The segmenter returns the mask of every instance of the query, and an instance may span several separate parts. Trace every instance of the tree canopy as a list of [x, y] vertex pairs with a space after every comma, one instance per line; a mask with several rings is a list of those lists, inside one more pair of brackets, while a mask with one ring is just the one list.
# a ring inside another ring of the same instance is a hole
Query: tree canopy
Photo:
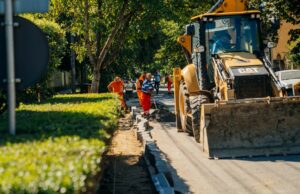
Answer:
[[[92, 91], [97, 92], [106, 88], [107, 83], [114, 75], [120, 75], [124, 78], [134, 78], [143, 71], [153, 72], [158, 69], [165, 73], [171, 73], [173, 66], [183, 66], [186, 62], [180, 46], [177, 45], [176, 40], [179, 35], [183, 33], [184, 26], [190, 22], [191, 16], [200, 14], [206, 12], [217, 1], [213, 0], [200, 1], [196, 0], [154, 0], [150, 1], [144, 0], [73, 0], [51, 0], [51, 7], [49, 12], [45, 15], [37, 15], [39, 17], [59, 24], [64, 31], [74, 37], [75, 41], [70, 44], [75, 53], [78, 61], [85, 64], [88, 71], [88, 77], [92, 83]], [[294, 0], [285, 1], [283, 0], [275, 0], [271, 2], [267, 2], [262, 0], [249, 0], [249, 6], [260, 10], [264, 4], [265, 21], [264, 30], [266, 36], [273, 32], [276, 36], [276, 30], [272, 29], [269, 18], [270, 14], [293, 24], [299, 24], [299, 4]], [[299, 62], [299, 29], [291, 32], [291, 46], [290, 58]]]
[[[250, 0], [250, 6], [263, 9], [264, 15], [264, 22], [265, 32], [269, 34], [273, 34], [276, 41], [277, 29], [272, 29], [270, 22], [272, 18], [277, 18], [283, 21], [296, 25], [300, 25], [300, 5], [298, 0], [274, 0], [270, 1], [260, 0]], [[290, 51], [288, 55], [289, 61], [295, 65], [300, 65], [300, 28], [290, 30], [289, 34], [291, 35], [289, 42], [289, 47]]]
[[101, 89], [106, 84], [102, 77], [107, 77], [106, 71], [110, 75], [109, 77], [119, 74], [123, 76], [133, 78], [144, 70], [153, 71], [160, 68], [163, 72], [171, 72], [171, 68], [185, 63], [180, 47], [175, 43], [178, 36], [182, 31], [185, 24], [188, 24], [192, 15], [202, 13], [208, 10], [215, 1], [209, 0], [205, 1], [187, 0], [178, 0], [174, 1], [164, 0], [119, 0], [115, 1], [107, 0], [75, 0], [71, 1], [67, 0], [52, 0], [50, 12], [45, 17], [60, 24], [65, 31], [71, 34], [75, 37], [76, 41], [71, 46], [75, 50], [78, 62], [88, 61], [88, 65], [93, 83], [93, 92], [97, 92], [99, 87], [98, 82]]

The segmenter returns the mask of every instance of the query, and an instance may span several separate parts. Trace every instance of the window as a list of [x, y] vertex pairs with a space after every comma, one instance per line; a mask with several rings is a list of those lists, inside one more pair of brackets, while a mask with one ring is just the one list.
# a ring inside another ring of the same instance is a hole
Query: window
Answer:
[[243, 17], [239, 16], [226, 16], [222, 17], [211, 18], [209, 19], [213, 19], [206, 23], [205, 31], [206, 39], [206, 45], [207, 51], [207, 55], [214, 54], [229, 52], [245, 52], [254, 53], [260, 51], [259, 42], [259, 34], [258, 23], [256, 19], [251, 19], [246, 16]]

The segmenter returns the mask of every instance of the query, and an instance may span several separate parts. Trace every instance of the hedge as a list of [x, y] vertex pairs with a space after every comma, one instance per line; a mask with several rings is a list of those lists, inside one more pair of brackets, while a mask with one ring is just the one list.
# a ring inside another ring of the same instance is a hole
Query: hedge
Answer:
[[100, 166], [101, 156], [106, 149], [105, 142], [109, 137], [111, 133], [117, 126], [119, 102], [115, 96], [111, 94], [88, 94], [83, 95], [58, 95], [45, 103], [22, 105], [17, 109], [17, 136], [10, 136], [7, 131], [7, 115], [0, 116], [0, 193], [11, 193], [15, 194], [22, 193], [79, 193], [84, 192], [95, 183], [91, 179], [100, 172]]

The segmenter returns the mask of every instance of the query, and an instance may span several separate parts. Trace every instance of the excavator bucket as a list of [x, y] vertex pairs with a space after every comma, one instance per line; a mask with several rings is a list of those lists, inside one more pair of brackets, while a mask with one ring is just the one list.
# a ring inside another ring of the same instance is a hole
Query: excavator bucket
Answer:
[[204, 152], [208, 154], [209, 158], [230, 158], [241, 157], [264, 156], [275, 155], [300, 154], [300, 97], [276, 97], [265, 99], [249, 99], [237, 100], [233, 102], [220, 102], [208, 104], [203, 104], [201, 108], [201, 117], [200, 140]]

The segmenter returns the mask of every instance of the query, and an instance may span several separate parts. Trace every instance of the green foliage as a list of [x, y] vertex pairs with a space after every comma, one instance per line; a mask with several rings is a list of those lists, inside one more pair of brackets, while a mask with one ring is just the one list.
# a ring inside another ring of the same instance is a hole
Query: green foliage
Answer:
[[184, 66], [186, 63], [181, 47], [177, 44], [177, 38], [181, 33], [183, 27], [173, 20], [168, 21], [164, 19], [163, 18], [160, 22], [161, 29], [162, 35], [164, 38], [164, 43], [157, 51], [155, 55], [155, 59], [156, 69], [160, 69], [165, 73], [171, 73], [173, 67]]
[[6, 103], [7, 97], [6, 93], [2, 90], [0, 90], [0, 114], [1, 114], [5, 111], [7, 107]]
[[155, 72], [158, 68], [163, 73], [171, 73], [174, 66], [184, 66], [186, 63], [183, 52], [180, 46], [177, 42], [177, 37], [183, 33], [185, 25], [189, 24], [192, 16], [204, 13], [216, 2], [214, 1], [179, 0], [175, 1], [163, 0], [165, 1], [158, 1], [149, 5], [145, 4], [143, 11], [139, 13], [137, 17], [132, 21], [129, 30], [126, 43], [120, 52], [120, 56], [112, 65], [111, 69], [118, 69], [125, 66], [125, 70], [130, 69], [130, 74], [123, 70], [123, 74], [135, 77], [143, 71]]
[[66, 48], [67, 44], [66, 35], [65, 31], [61, 28], [59, 24], [55, 22], [42, 17], [38, 17], [38, 15], [27, 14], [22, 16], [31, 21], [39, 27], [45, 34], [47, 38], [49, 46], [49, 60], [47, 72], [43, 77], [41, 81], [36, 85], [25, 90], [18, 94], [18, 100], [22, 102], [30, 102], [38, 100], [38, 94], [39, 92], [40, 98], [44, 99], [53, 95], [53, 89], [47, 87], [47, 83], [54, 72], [58, 70], [57, 68], [61, 65], [63, 57], [66, 53]]
[[[65, 30], [69, 32], [76, 37], [76, 42], [71, 46], [75, 51], [77, 55], [77, 59], [81, 62], [88, 58], [86, 38], [90, 40], [91, 44], [91, 51], [94, 56], [97, 52], [97, 41], [99, 41], [98, 44], [103, 45], [113, 26], [119, 10], [121, 6], [123, 1], [108, 1], [90, 0], [88, 1], [89, 7], [87, 19], [85, 13], [85, 2], [81, 0], [75, 0], [71, 1], [67, 0], [51, 0], [51, 7], [49, 13], [44, 17], [54, 20], [60, 24]], [[97, 33], [100, 33], [101, 37], [97, 37]]]
[[160, 48], [156, 50], [154, 60], [151, 65], [151, 67], [162, 70], [163, 73], [172, 73], [173, 67], [184, 66], [186, 63], [182, 49], [177, 42], [177, 39], [179, 35], [183, 34], [185, 25], [189, 24], [191, 21], [190, 19], [192, 16], [202, 14], [208, 11], [215, 1], [196, 1], [194, 0], [190, 1], [183, 0], [179, 1], [172, 3], [170, 1], [166, 1], [165, 4], [166, 8], [170, 11], [158, 20], [160, 41]]
[[289, 47], [290, 53], [289, 51], [288, 58], [290, 61], [291, 65], [293, 65], [293, 67], [299, 66], [300, 68], [300, 38], [299, 38], [295, 41], [291, 42], [291, 43]]
[[112, 94], [104, 94], [94, 95], [58, 95], [43, 104], [22, 104], [17, 111], [17, 136], [10, 136], [7, 132], [6, 125], [7, 115], [0, 116], [0, 130], [1, 134], [0, 139], [0, 193], [9, 193], [13, 194], [24, 193], [32, 194], [37, 193], [79, 193], [88, 189], [89, 185], [94, 184], [91, 178], [100, 172], [99, 164], [101, 160], [101, 156], [106, 149], [105, 142], [117, 125], [117, 109], [120, 103], [117, 97]]
[[66, 44], [67, 46], [66, 34], [59, 24], [53, 21], [45, 19], [46, 18], [37, 18], [32, 15], [27, 14], [23, 16], [27, 19], [28, 19], [41, 28], [41, 29], [45, 34], [47, 38], [49, 46], [50, 58], [48, 59], [50, 59], [49, 63], [50, 71], [57, 67], [61, 65], [61, 62], [66, 52]]
[[[101, 70], [102, 74], [100, 83], [102, 88], [106, 88], [107, 82], [111, 80], [114, 76], [119, 74], [123, 77], [130, 77], [134, 78], [144, 70], [152, 72], [159, 68], [162, 72], [171, 73], [173, 66], [181, 66], [185, 64], [185, 59], [180, 46], [177, 44], [176, 39], [183, 31], [184, 26], [190, 22], [190, 16], [197, 15], [205, 12], [216, 2], [213, 0], [200, 1], [196, 0], [178, 0], [174, 1], [166, 0], [155, 0], [151, 1], [145, 0], [134, 0], [129, 3], [127, 14], [134, 13], [134, 15], [128, 24], [123, 27], [118, 33], [104, 61], [112, 61], [109, 65]], [[76, 41], [72, 46], [76, 52], [78, 61], [84, 61], [89, 58], [88, 53], [87, 37], [91, 44], [91, 51], [93, 56], [96, 56], [104, 44], [116, 23], [116, 19], [124, 1], [119, 0], [115, 1], [109, 0], [105, 1], [97, 0], [90, 0], [88, 18], [90, 22], [87, 23], [85, 12], [85, 1], [79, 0], [70, 1], [66, 0], [51, 0], [51, 9], [46, 17], [54, 20], [59, 23], [67, 31], [76, 36]]]
[[[300, 5], [298, 0], [275, 0], [271, 1], [257, 0], [249, 0], [250, 7], [258, 9], [260, 5], [264, 5], [263, 14], [263, 24], [264, 22], [263, 28], [264, 36], [271, 35], [271, 37], [275, 42], [278, 39], [277, 34], [277, 29], [272, 29], [272, 26], [270, 22], [270, 18], [273, 17], [279, 18], [281, 21], [285, 21], [291, 23], [295, 25], [300, 24]], [[300, 47], [300, 28], [294, 29], [289, 32], [291, 36], [289, 43], [290, 53], [289, 51], [288, 57], [291, 63], [295, 65], [300, 65], [300, 53], [299, 55]]]
[[[43, 32], [46, 36], [49, 46], [49, 59], [48, 68], [46, 73], [43, 77], [37, 84], [22, 91], [17, 91], [17, 102], [33, 102], [41, 99], [45, 99], [52, 96], [56, 91], [52, 88], [47, 87], [47, 83], [52, 75], [62, 63], [62, 60], [66, 52], [67, 41], [65, 36], [66, 34], [59, 24], [47, 19], [42, 17], [43, 16], [29, 14], [25, 14], [21, 16], [29, 20], [39, 27]], [[5, 109], [6, 93], [0, 91], [0, 113]]]
[[266, 40], [276, 42], [278, 41], [278, 30], [280, 26], [279, 25], [274, 23], [276, 18], [278, 20], [279, 17], [277, 13], [276, 15], [274, 4], [270, 3], [271, 2], [265, 3], [264, 1], [260, 0], [250, 0], [249, 3], [249, 8], [247, 9], [261, 10], [261, 16], [262, 26], [261, 24], [262, 32], [262, 36], [263, 40]]

